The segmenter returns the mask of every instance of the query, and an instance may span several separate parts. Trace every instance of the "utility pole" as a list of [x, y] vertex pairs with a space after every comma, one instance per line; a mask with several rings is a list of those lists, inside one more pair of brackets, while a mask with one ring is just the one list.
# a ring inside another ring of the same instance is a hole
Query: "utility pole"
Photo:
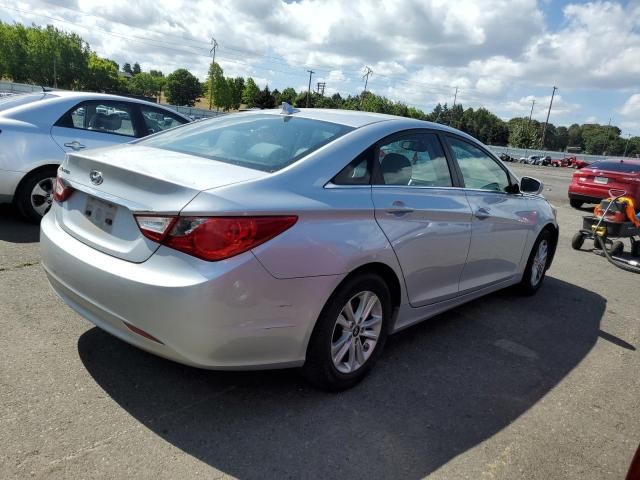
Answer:
[[454, 99], [453, 103], [453, 107], [455, 107], [457, 98], [458, 88], [456, 85], [455, 90]]
[[373, 74], [373, 70], [368, 66], [365, 66], [365, 72], [362, 77], [365, 81], [365, 84], [363, 92], [361, 96], [360, 106], [362, 107], [363, 99], [364, 101], [364, 96], [367, 91], [368, 81], [369, 75]]
[[449, 112], [449, 117], [448, 126], [451, 126], [451, 122], [453, 118], [453, 108], [455, 107], [457, 99], [458, 87], [456, 86], [455, 88], [454, 99], [453, 103], [452, 108]]
[[212, 56], [212, 68], [210, 72], [209, 99], [209, 110], [212, 110], [213, 98], [213, 87], [214, 83], [213, 76], [213, 67], [215, 64], [215, 58], [216, 50], [218, 46], [216, 39], [212, 36], [211, 43], [212, 47], [210, 53]]
[[546, 133], [549, 118], [555, 93], [558, 88], [555, 86], [553, 86], [553, 90], [552, 95], [549, 106], [548, 112], [544, 126], [541, 143], [541, 148], [544, 149], [544, 144]]
[[533, 99], [529, 118], [528, 123], [528, 127], [530, 126], [532, 118], [532, 115], [535, 103], [535, 99]]
[[317, 85], [317, 93], [318, 93], [322, 96], [324, 96], [325, 86], [326, 88], [326, 82], [318, 82]]
[[307, 96], [306, 101], [306, 107], [308, 108], [310, 105], [310, 95], [311, 89], [310, 91], [312, 75], [315, 73], [315, 72], [311, 70], [307, 70], [307, 71], [309, 74], [309, 80]]

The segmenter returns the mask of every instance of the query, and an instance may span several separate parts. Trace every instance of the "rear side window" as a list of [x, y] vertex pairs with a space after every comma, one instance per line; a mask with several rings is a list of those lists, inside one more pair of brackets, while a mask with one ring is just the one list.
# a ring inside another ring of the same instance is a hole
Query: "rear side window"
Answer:
[[135, 109], [135, 104], [125, 102], [103, 101], [87, 101], [77, 105], [70, 110], [57, 121], [55, 125], [61, 127], [95, 131], [101, 133], [121, 135], [134, 137], [140, 134], [135, 127], [134, 123]]
[[452, 179], [446, 158], [442, 147], [436, 135], [428, 133], [421, 133], [410, 133], [381, 144], [378, 152], [379, 168], [383, 184], [387, 185], [443, 187], [452, 187]]
[[185, 153], [267, 172], [274, 172], [288, 166], [321, 147], [335, 140], [354, 128], [343, 125], [300, 117], [258, 114], [258, 115], [234, 114], [199, 122], [146, 139], [138, 142], [147, 146]]
[[616, 162], [612, 161], [597, 161], [587, 166], [589, 169], [596, 170], [600, 170], [616, 172], [625, 173], [640, 173], [640, 163], [632, 163], [621, 161]]
[[184, 119], [165, 110], [144, 105], [140, 105], [140, 110], [149, 134], [156, 133], [171, 128], [179, 126], [188, 122]]

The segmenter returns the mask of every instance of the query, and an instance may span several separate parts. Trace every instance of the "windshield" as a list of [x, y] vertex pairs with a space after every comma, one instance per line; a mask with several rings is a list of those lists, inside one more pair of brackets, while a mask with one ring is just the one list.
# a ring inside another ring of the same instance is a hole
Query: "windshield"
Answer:
[[589, 165], [588, 169], [595, 170], [600, 170], [616, 172], [627, 173], [640, 173], [640, 163], [633, 163], [621, 161], [598, 161]]
[[19, 106], [23, 105], [47, 98], [56, 97], [56, 96], [49, 93], [36, 93], [34, 94], [25, 94], [13, 95], [0, 98], [0, 112]]
[[293, 163], [324, 145], [351, 131], [353, 127], [310, 119], [276, 115], [247, 115], [239, 114], [222, 117], [185, 126], [139, 141], [143, 145], [185, 153], [268, 172], [275, 172]]

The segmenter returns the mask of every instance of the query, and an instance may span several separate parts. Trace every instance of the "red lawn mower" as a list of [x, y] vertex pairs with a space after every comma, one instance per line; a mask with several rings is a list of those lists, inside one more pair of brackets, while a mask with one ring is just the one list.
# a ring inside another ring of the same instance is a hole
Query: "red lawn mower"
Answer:
[[[640, 214], [636, 214], [636, 208], [631, 197], [626, 196], [626, 191], [611, 189], [609, 193], [610, 197], [602, 201], [594, 210], [594, 215], [583, 216], [583, 228], [576, 233], [572, 240], [572, 248], [580, 250], [586, 239], [592, 239], [594, 243], [594, 253], [606, 257], [608, 261], [621, 269], [635, 273], [640, 273], [640, 261], [633, 258], [640, 258]], [[631, 245], [631, 259], [620, 256], [624, 250], [624, 244], [621, 238], [629, 238]]]

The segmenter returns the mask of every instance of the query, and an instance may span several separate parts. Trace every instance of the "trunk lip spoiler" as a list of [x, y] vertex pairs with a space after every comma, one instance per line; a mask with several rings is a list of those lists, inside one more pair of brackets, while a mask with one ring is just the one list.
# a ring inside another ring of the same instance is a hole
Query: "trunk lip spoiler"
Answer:
[[149, 207], [115, 195], [99, 190], [70, 178], [65, 176], [60, 176], [65, 183], [75, 189], [104, 201], [125, 207], [133, 213], [138, 214], [143, 214], [147, 213], [151, 215], [178, 215], [181, 210], [163, 211], [155, 211], [149, 210]]

